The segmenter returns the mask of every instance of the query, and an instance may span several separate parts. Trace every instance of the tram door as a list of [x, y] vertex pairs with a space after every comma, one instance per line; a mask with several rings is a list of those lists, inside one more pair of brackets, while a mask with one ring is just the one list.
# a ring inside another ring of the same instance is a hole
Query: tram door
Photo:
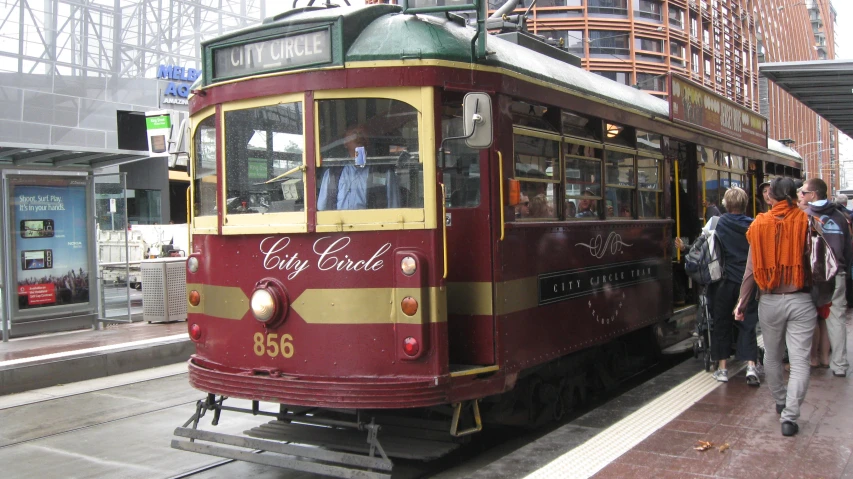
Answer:
[[[492, 238], [489, 185], [489, 180], [494, 168], [492, 147], [480, 150], [468, 147], [464, 140], [449, 140], [444, 145], [444, 165], [439, 165], [442, 175], [446, 207], [445, 220], [447, 236], [447, 312], [450, 370], [458, 372], [472, 367], [495, 364], [494, 328], [492, 286]], [[443, 91], [442, 96], [441, 125], [441, 138], [463, 137], [463, 93]]]

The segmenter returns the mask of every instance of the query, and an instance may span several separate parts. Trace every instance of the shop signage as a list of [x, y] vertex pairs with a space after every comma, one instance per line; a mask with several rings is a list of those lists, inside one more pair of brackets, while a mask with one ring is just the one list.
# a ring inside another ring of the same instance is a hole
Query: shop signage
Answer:
[[158, 69], [157, 78], [170, 81], [163, 93], [163, 104], [174, 104], [187, 105], [191, 85], [201, 74], [201, 70], [173, 65], [160, 65]]
[[244, 76], [262, 72], [301, 67], [332, 62], [331, 31], [326, 29], [293, 35], [251, 43], [224, 47], [214, 49], [213, 70], [214, 79], [220, 79]]
[[767, 119], [762, 116], [678, 75], [670, 74], [669, 96], [670, 104], [670, 120], [698, 127], [767, 149]]

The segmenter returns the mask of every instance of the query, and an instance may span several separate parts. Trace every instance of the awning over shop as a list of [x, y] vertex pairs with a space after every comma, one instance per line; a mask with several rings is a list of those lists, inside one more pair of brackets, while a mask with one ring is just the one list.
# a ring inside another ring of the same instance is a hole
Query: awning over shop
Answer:
[[847, 135], [853, 137], [853, 60], [827, 60], [823, 61], [765, 63], [759, 64], [759, 73], [771, 80]]
[[95, 149], [87, 148], [62, 148], [54, 146], [7, 143], [0, 143], [0, 167], [43, 168], [57, 169], [65, 171], [90, 171], [145, 159], [150, 157], [147, 151]]

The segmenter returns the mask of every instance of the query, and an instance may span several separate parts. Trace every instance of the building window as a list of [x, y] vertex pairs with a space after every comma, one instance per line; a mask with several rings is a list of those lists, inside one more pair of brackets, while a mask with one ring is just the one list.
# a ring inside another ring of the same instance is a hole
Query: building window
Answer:
[[630, 72], [608, 71], [594, 71], [591, 73], [594, 73], [609, 79], [625, 85], [630, 85]]
[[682, 43], [672, 40], [670, 42], [670, 55], [680, 58], [685, 58], [685, 47]]
[[683, 28], [684, 18], [684, 11], [671, 5], [669, 7], [669, 23], [671, 26], [675, 26], [679, 28]]
[[691, 60], [691, 71], [697, 74], [701, 73], [700, 72], [700, 62], [699, 55], [696, 53], [692, 53]]
[[554, 31], [540, 32], [559, 43], [558, 44], [562, 43], [560, 46], [569, 52], [582, 55], [584, 54], [583, 31], [577, 30], [552, 30]]
[[625, 32], [602, 30], [592, 30], [589, 32], [590, 46], [590, 54], [603, 54], [630, 55], [630, 33]]
[[641, 89], [645, 90], [661, 92], [667, 92], [666, 83], [666, 75], [657, 75], [646, 73], [637, 73], [637, 84]]
[[648, 51], [661, 53], [663, 50], [663, 41], [661, 40], [645, 38], [637, 37], [635, 40], [635, 48], [638, 50]]
[[587, 11], [591, 14], [605, 14], [627, 16], [628, 10], [628, 0], [588, 0], [588, 6]]
[[698, 38], [698, 33], [699, 29], [698, 25], [698, 21], [697, 17], [691, 15], [690, 20], [690, 33], [691, 37], [696, 38]]
[[648, 19], [660, 21], [662, 18], [662, 5], [660, 1], [654, 0], [634, 0], [635, 17], [644, 19]]

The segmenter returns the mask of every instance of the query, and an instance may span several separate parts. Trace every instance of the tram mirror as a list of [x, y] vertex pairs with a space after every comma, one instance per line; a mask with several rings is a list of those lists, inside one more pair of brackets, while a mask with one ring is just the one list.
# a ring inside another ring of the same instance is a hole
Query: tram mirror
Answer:
[[468, 147], [475, 149], [482, 149], [490, 147], [493, 140], [491, 99], [487, 93], [467, 93], [464, 98], [463, 104], [464, 131], [466, 138], [466, 143]]

